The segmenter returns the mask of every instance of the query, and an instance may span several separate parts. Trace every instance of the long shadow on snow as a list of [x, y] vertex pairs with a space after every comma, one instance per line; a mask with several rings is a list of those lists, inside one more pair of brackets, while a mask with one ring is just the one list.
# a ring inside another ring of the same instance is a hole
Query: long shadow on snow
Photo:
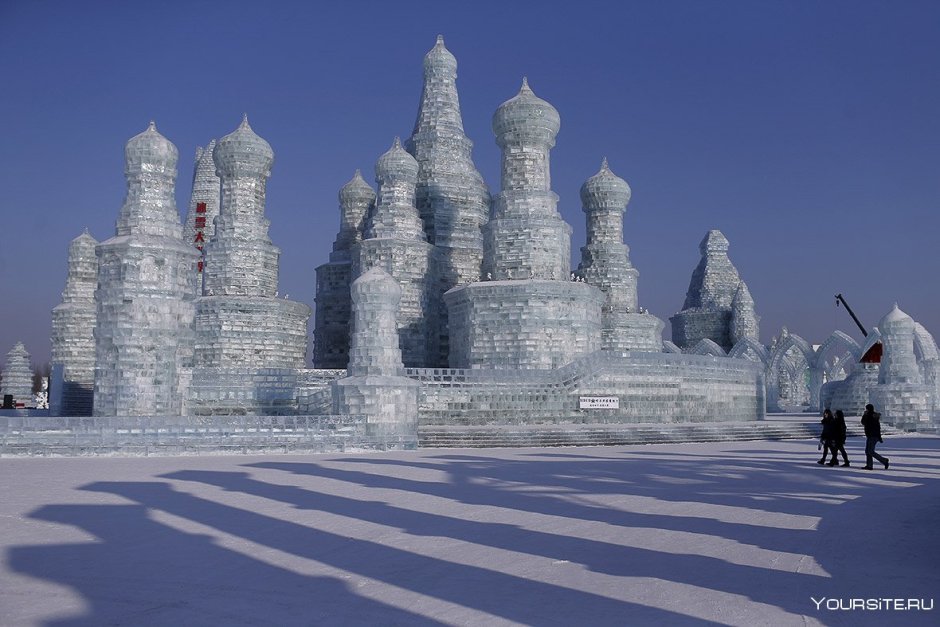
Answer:
[[75, 526], [97, 537], [97, 542], [12, 547], [8, 555], [9, 566], [17, 572], [70, 587], [80, 593], [89, 607], [86, 615], [52, 620], [46, 623], [57, 627], [112, 624], [203, 625], [269, 624], [274, 625], [380, 624], [437, 625], [437, 621], [357, 595], [342, 579], [322, 576], [305, 576], [221, 547], [210, 537], [181, 531], [152, 520], [144, 505], [48, 505], [31, 513], [31, 519]]
[[[246, 473], [202, 471], [182, 471], [163, 476], [170, 479], [200, 482], [237, 492], [283, 502], [300, 509], [321, 511], [398, 528], [413, 536], [446, 537], [468, 543], [581, 564], [593, 571], [621, 577], [652, 577], [707, 588], [714, 588], [716, 580], [724, 591], [750, 597], [757, 601], [773, 604], [791, 611], [806, 608], [791, 606], [793, 586], [815, 576], [733, 563], [714, 557], [669, 552], [532, 530], [509, 524], [482, 522], [414, 511], [375, 501], [362, 501], [291, 486], [275, 485], [253, 479]], [[774, 530], [780, 536], [793, 531]]]
[[[346, 571], [514, 621], [526, 623], [565, 622], [561, 617], [574, 621], [590, 607], [591, 622], [609, 624], [625, 613], [642, 617], [643, 621], [671, 624], [690, 620], [688, 616], [654, 608], [620, 601], [604, 596], [503, 573], [495, 570], [451, 562], [370, 541], [352, 538], [207, 500], [172, 489], [169, 484], [161, 482], [97, 482], [82, 489], [122, 496], [148, 508], [172, 514], [289, 554], [317, 561]], [[367, 520], [377, 517], [360, 510], [359, 516]], [[366, 503], [365, 508], [380, 507], [380, 503]]]

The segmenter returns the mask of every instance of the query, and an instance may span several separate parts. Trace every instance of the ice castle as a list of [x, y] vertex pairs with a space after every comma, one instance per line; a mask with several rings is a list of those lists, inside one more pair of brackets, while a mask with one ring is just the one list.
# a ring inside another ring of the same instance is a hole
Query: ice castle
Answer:
[[559, 198], [551, 188], [551, 152], [562, 123], [558, 111], [523, 80], [519, 92], [496, 109], [491, 125], [502, 154], [500, 189], [492, 195], [473, 163], [471, 142], [464, 133], [456, 84], [457, 63], [440, 36], [424, 60], [424, 86], [413, 134], [403, 142], [397, 138], [375, 164], [375, 190], [358, 170], [339, 192], [339, 230], [327, 262], [317, 268], [312, 369], [305, 364], [309, 306], [278, 296], [278, 249], [268, 235], [264, 192], [275, 159], [271, 146], [253, 131], [246, 117], [235, 131], [198, 151], [188, 218], [182, 225], [173, 200], [178, 150], [153, 125], [129, 141], [125, 152], [128, 189], [113, 238], [97, 243], [86, 233], [70, 249], [68, 284], [53, 324], [54, 408], [84, 411], [92, 389], [94, 416], [274, 416], [356, 418], [366, 432], [409, 436], [432, 426], [497, 428], [513, 424], [539, 425], [746, 422], [762, 419], [766, 409], [819, 408], [836, 399], [848, 407], [876, 397], [895, 424], [936, 424], [940, 410], [938, 348], [929, 333], [897, 309], [884, 318], [868, 343], [882, 341], [885, 357], [880, 367], [861, 362], [867, 350], [839, 331], [817, 348], [784, 329], [771, 346], [761, 345], [755, 302], [729, 257], [729, 242], [719, 230], [707, 232], [682, 310], [671, 317], [672, 341], [662, 341], [664, 322], [638, 305], [638, 277], [622, 232], [631, 190], [605, 160], [580, 189], [588, 236], [575, 270], [571, 257], [571, 229], [557, 210]]

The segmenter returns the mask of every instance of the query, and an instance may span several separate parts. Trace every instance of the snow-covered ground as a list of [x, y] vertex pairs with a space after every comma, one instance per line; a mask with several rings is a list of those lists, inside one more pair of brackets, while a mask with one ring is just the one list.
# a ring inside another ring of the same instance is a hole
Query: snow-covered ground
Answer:
[[413, 625], [434, 624], [637, 625], [714, 624], [757, 625], [840, 624], [940, 624], [940, 610], [865, 609], [831, 610], [826, 605], [850, 605], [852, 599], [916, 599], [935, 604], [940, 596], [940, 437], [895, 436], [878, 449], [891, 458], [891, 470], [863, 471], [862, 439], [849, 438], [850, 468], [819, 467], [815, 441], [749, 442], [549, 449], [449, 450], [330, 456], [0, 459], [0, 625]]

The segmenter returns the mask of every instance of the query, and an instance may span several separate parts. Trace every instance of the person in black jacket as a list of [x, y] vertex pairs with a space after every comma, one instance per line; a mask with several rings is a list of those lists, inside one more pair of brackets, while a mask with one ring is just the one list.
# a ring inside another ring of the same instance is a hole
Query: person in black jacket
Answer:
[[827, 465], [832, 466], [837, 465], [837, 452], [841, 452], [843, 460], [842, 466], [846, 467], [850, 465], [844, 445], [846, 440], [847, 430], [843, 410], [836, 410], [833, 423], [833, 435], [831, 448], [832, 452], [832, 457], [831, 462]]
[[833, 441], [835, 434], [835, 422], [831, 410], [827, 408], [824, 412], [821, 422], [822, 426], [822, 431], [820, 436], [820, 440], [823, 450], [822, 458], [816, 462], [821, 465], [825, 464], [827, 455], [831, 452], [833, 461], [837, 460], [836, 452], [833, 446]]
[[877, 459], [883, 464], [886, 471], [889, 466], [889, 458], [884, 457], [874, 451], [876, 444], [883, 442], [880, 426], [880, 413], [875, 412], [872, 404], [868, 404], [864, 413], [861, 419], [861, 423], [864, 427], [866, 438], [866, 466], [862, 469], [869, 470], [873, 469], [872, 463], [873, 458]]

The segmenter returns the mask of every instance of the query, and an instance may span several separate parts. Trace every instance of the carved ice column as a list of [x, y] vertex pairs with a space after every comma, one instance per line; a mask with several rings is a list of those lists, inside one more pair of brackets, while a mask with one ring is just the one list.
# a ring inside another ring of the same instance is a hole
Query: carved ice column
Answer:
[[729, 242], [719, 230], [711, 230], [700, 243], [702, 258], [692, 275], [683, 310], [671, 317], [673, 342], [684, 349], [692, 348], [703, 338], [711, 339], [727, 352], [733, 347], [730, 330], [731, 326], [732, 302], [741, 280], [736, 269], [728, 257]]
[[639, 313], [637, 302], [637, 282], [639, 273], [630, 263], [628, 246], [623, 242], [623, 215], [630, 198], [631, 191], [626, 181], [613, 174], [604, 159], [600, 171], [585, 182], [581, 189], [581, 198], [587, 218], [587, 244], [581, 249], [582, 259], [578, 272], [588, 283], [597, 287], [605, 294], [606, 301], [602, 309], [601, 347], [606, 350], [653, 352], [662, 352], [662, 331], [664, 323], [653, 315]]
[[601, 308], [606, 296], [591, 284], [570, 282], [570, 229], [556, 209], [558, 197], [550, 188], [550, 151], [561, 123], [558, 113], [548, 102], [536, 97], [524, 79], [519, 93], [496, 110], [492, 126], [503, 155], [501, 192], [494, 200], [494, 214], [484, 229], [484, 276], [493, 279], [455, 287], [445, 294], [450, 324], [450, 365], [457, 368], [559, 368], [579, 355], [600, 349]]
[[416, 437], [419, 382], [403, 376], [402, 352], [399, 346], [399, 333], [397, 317], [402, 291], [399, 282], [378, 267], [366, 271], [352, 283], [353, 332], [349, 354], [348, 377], [332, 382], [333, 413], [345, 415], [360, 415], [366, 417], [368, 434], [381, 436], [394, 435]]
[[456, 83], [457, 73], [457, 60], [446, 48], [442, 37], [438, 36], [437, 42], [424, 58], [424, 82], [421, 101], [413, 134], [405, 146], [419, 164], [416, 192], [416, 203], [430, 243], [435, 245], [435, 261], [438, 279], [432, 295], [432, 314], [439, 318], [439, 350], [437, 356], [431, 356], [432, 365], [446, 367], [449, 347], [447, 311], [442, 298], [443, 293], [457, 285], [480, 280], [483, 255], [482, 226], [487, 219], [490, 199], [488, 190], [472, 159], [472, 143], [464, 133]]
[[915, 326], [914, 321], [896, 305], [877, 325], [880, 332], [883, 349], [877, 384], [870, 392], [870, 400], [886, 422], [903, 428], [914, 429], [929, 423], [930, 417], [930, 389], [924, 382], [916, 360], [914, 349], [914, 338]]
[[221, 203], [214, 233], [205, 250], [204, 295], [196, 302], [194, 413], [290, 413], [293, 409], [293, 387], [297, 370], [304, 367], [307, 339], [307, 323], [311, 310], [306, 304], [277, 297], [279, 251], [268, 235], [269, 222], [265, 216], [265, 190], [275, 156], [270, 145], [251, 130], [246, 116], [236, 130], [218, 141], [212, 156], [221, 182]]
[[[220, 203], [220, 180], [216, 172], [213, 155], [216, 142], [213, 138], [205, 148], [197, 148], [190, 203], [183, 236], [191, 242], [200, 253], [214, 234], [215, 227], [214, 222], [219, 213]], [[198, 278], [196, 285], [196, 296], [202, 295], [202, 275], [205, 265], [201, 262], [197, 266]]]
[[198, 251], [182, 238], [182, 229], [174, 197], [178, 152], [175, 146], [159, 133], [152, 122], [147, 130], [128, 141], [125, 150], [125, 173], [128, 185], [127, 195], [116, 224], [116, 235], [97, 246], [98, 270], [94, 416], [148, 416], [177, 415], [181, 414], [191, 368], [193, 307]]
[[98, 242], [86, 231], [70, 242], [66, 285], [61, 297], [63, 301], [52, 310], [52, 353], [53, 380], [50, 392], [50, 410], [53, 415], [88, 416], [92, 414], [95, 370], [95, 342], [94, 331], [97, 315], [95, 296], [97, 281], [98, 263], [95, 251]]
[[379, 191], [374, 212], [353, 260], [352, 275], [357, 277], [371, 268], [381, 267], [401, 285], [402, 293], [397, 321], [403, 360], [406, 367], [425, 367], [437, 353], [436, 319], [431, 304], [431, 294], [435, 279], [433, 267], [433, 246], [427, 243], [422, 221], [415, 205], [415, 189], [418, 165], [414, 158], [404, 150], [396, 136], [392, 147], [377, 160], [375, 170]]
[[339, 192], [341, 226], [334, 243], [328, 262], [316, 268], [316, 310], [314, 340], [314, 365], [318, 368], [347, 368], [351, 323], [351, 304], [350, 295], [352, 251], [358, 250], [367, 217], [374, 208], [376, 194], [362, 177], [360, 171], [356, 170], [355, 175]]
[[0, 400], [3, 396], [12, 395], [14, 406], [21, 405], [27, 407], [33, 407], [32, 380], [32, 369], [30, 365], [30, 357], [22, 342], [17, 342], [12, 349], [8, 352], [0, 383]]

